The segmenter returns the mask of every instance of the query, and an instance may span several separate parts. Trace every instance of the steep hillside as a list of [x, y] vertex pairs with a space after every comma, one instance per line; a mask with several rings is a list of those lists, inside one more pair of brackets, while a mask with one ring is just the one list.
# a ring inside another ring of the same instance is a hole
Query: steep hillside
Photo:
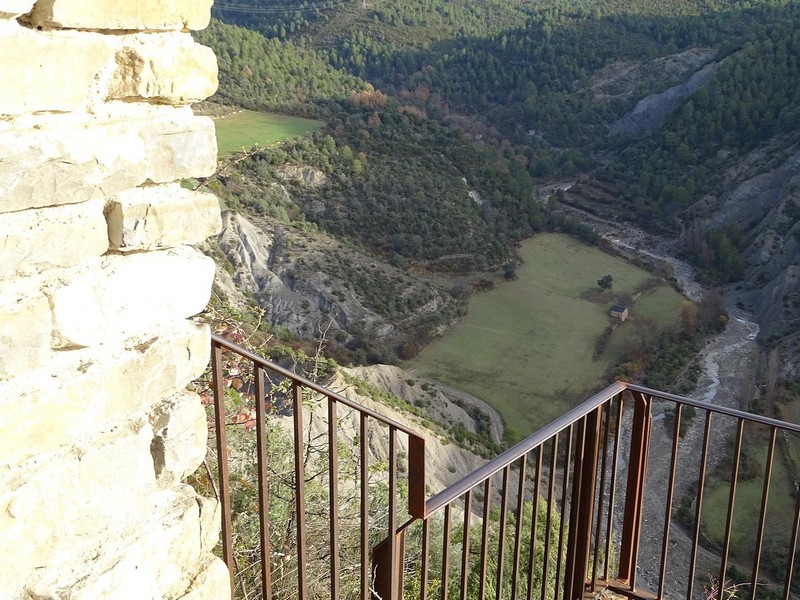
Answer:
[[394, 352], [407, 340], [427, 337], [446, 327], [463, 312], [465, 306], [451, 294], [423, 280], [413, 278], [376, 257], [313, 229], [302, 230], [271, 218], [246, 217], [228, 210], [223, 215], [223, 231], [205, 243], [205, 251], [216, 258], [219, 265], [215, 288], [221, 301], [242, 311], [252, 310], [253, 305], [262, 310], [264, 322], [276, 330], [283, 330], [299, 338], [317, 339], [324, 335], [331, 346], [341, 346], [355, 352], [355, 362], [393, 361]]
[[[776, 351], [780, 357], [780, 379], [792, 379], [798, 375], [798, 347], [800, 343], [800, 215], [800, 143], [780, 144], [776, 142], [749, 154], [726, 173], [725, 192], [718, 197], [709, 197], [694, 207], [697, 217], [681, 238], [685, 246], [704, 254], [730, 252], [729, 261], [738, 261], [743, 272], [742, 281], [732, 286], [731, 296], [737, 304], [754, 311], [760, 326], [760, 341], [771, 351]], [[730, 246], [724, 245], [713, 248], [702, 240], [714, 238], [715, 232], [732, 232]]]

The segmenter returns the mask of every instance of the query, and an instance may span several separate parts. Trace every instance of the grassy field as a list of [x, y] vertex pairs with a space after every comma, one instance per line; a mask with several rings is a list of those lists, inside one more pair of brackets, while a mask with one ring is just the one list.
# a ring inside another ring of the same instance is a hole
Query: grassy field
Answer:
[[323, 123], [320, 121], [276, 114], [247, 111], [241, 111], [235, 114], [219, 119], [215, 119], [216, 131], [220, 157], [258, 145], [264, 147], [272, 143], [296, 137], [322, 127]]
[[[523, 263], [518, 270], [518, 279], [471, 298], [468, 315], [454, 330], [432, 344], [406, 366], [485, 399], [501, 413], [507, 425], [523, 436], [531, 433], [560, 415], [583, 399], [588, 391], [599, 385], [606, 370], [614, 365], [636, 339], [639, 309], [662, 328], [678, 326], [682, 297], [664, 283], [657, 283], [630, 307], [632, 318], [614, 331], [607, 350], [597, 361], [593, 359], [597, 340], [613, 321], [608, 314], [612, 304], [646, 287], [653, 275], [622, 260], [580, 243], [569, 237], [554, 234], [537, 236], [525, 242], [521, 249]], [[596, 281], [606, 273], [613, 276], [613, 291], [600, 293]]]

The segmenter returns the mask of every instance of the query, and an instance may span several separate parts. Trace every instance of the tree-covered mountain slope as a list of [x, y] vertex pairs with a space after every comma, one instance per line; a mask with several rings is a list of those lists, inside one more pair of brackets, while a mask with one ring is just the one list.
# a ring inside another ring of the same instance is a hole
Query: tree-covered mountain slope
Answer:
[[[542, 230], [568, 230], [591, 241], [596, 238], [588, 227], [566, 218], [538, 189], [565, 189], [559, 200], [605, 219], [628, 220], [677, 240], [675, 249], [702, 269], [708, 282], [738, 286], [739, 303], [760, 315], [764, 341], [783, 352], [786, 375], [791, 375], [796, 353], [795, 311], [797, 248], [794, 160], [800, 128], [800, 9], [797, 3], [778, 0], [759, 2], [679, 0], [670, 2], [567, 0], [512, 3], [403, 0], [389, 5], [375, 2], [279, 3], [245, 0], [236, 4], [219, 3], [214, 14], [243, 28], [216, 21], [200, 38], [221, 56], [220, 103], [315, 116], [326, 120], [326, 128], [308, 138], [259, 153], [229, 169], [216, 185], [227, 201], [295, 224], [310, 223], [396, 265], [465, 272], [504, 265], [518, 240]], [[290, 192], [291, 201], [262, 192], [281, 180], [280, 170], [311, 167], [324, 174], [324, 185]]]

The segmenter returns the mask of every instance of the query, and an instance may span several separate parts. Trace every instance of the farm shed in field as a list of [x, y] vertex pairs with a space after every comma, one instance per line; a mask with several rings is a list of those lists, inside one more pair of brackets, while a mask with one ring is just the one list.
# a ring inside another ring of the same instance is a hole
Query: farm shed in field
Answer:
[[625, 321], [628, 316], [628, 308], [624, 305], [616, 304], [618, 305], [613, 305], [610, 311], [610, 316], [617, 318], [621, 321]]

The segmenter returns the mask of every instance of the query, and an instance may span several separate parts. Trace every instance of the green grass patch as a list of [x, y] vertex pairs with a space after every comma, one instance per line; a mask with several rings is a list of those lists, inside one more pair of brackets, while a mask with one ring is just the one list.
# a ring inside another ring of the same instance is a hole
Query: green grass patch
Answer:
[[[468, 316], [449, 333], [429, 346], [407, 366], [483, 398], [500, 412], [507, 424], [522, 435], [530, 434], [584, 399], [587, 392], [602, 384], [604, 372], [615, 364], [625, 344], [613, 353], [607, 352], [598, 360], [593, 360], [597, 339], [613, 321], [609, 316], [610, 307], [622, 297], [634, 295], [651, 278], [651, 274], [620, 259], [561, 235], [549, 234], [534, 237], [523, 244], [520, 251], [524, 262], [518, 269], [518, 279], [471, 298]], [[681, 297], [664, 283], [649, 293], [654, 299], [643, 309], [662, 327], [675, 327], [679, 323]], [[598, 289], [597, 280], [605, 274], [613, 275], [613, 289], [605, 293], [586, 293]], [[620, 326], [611, 340], [628, 329], [635, 333], [635, 324], [631, 322]], [[667, 306], [676, 306], [672, 314]]]
[[285, 140], [300, 136], [317, 129], [325, 125], [321, 121], [276, 114], [250, 111], [243, 110], [235, 114], [215, 120], [217, 139], [220, 157], [225, 156], [244, 149], [248, 150], [257, 145], [264, 147], [276, 142]]
[[676, 329], [681, 321], [675, 317], [681, 314], [684, 298], [667, 285], [662, 285], [652, 291], [644, 293], [631, 307], [631, 313], [633, 322], [642, 318], [650, 319], [665, 327], [673, 325]]

